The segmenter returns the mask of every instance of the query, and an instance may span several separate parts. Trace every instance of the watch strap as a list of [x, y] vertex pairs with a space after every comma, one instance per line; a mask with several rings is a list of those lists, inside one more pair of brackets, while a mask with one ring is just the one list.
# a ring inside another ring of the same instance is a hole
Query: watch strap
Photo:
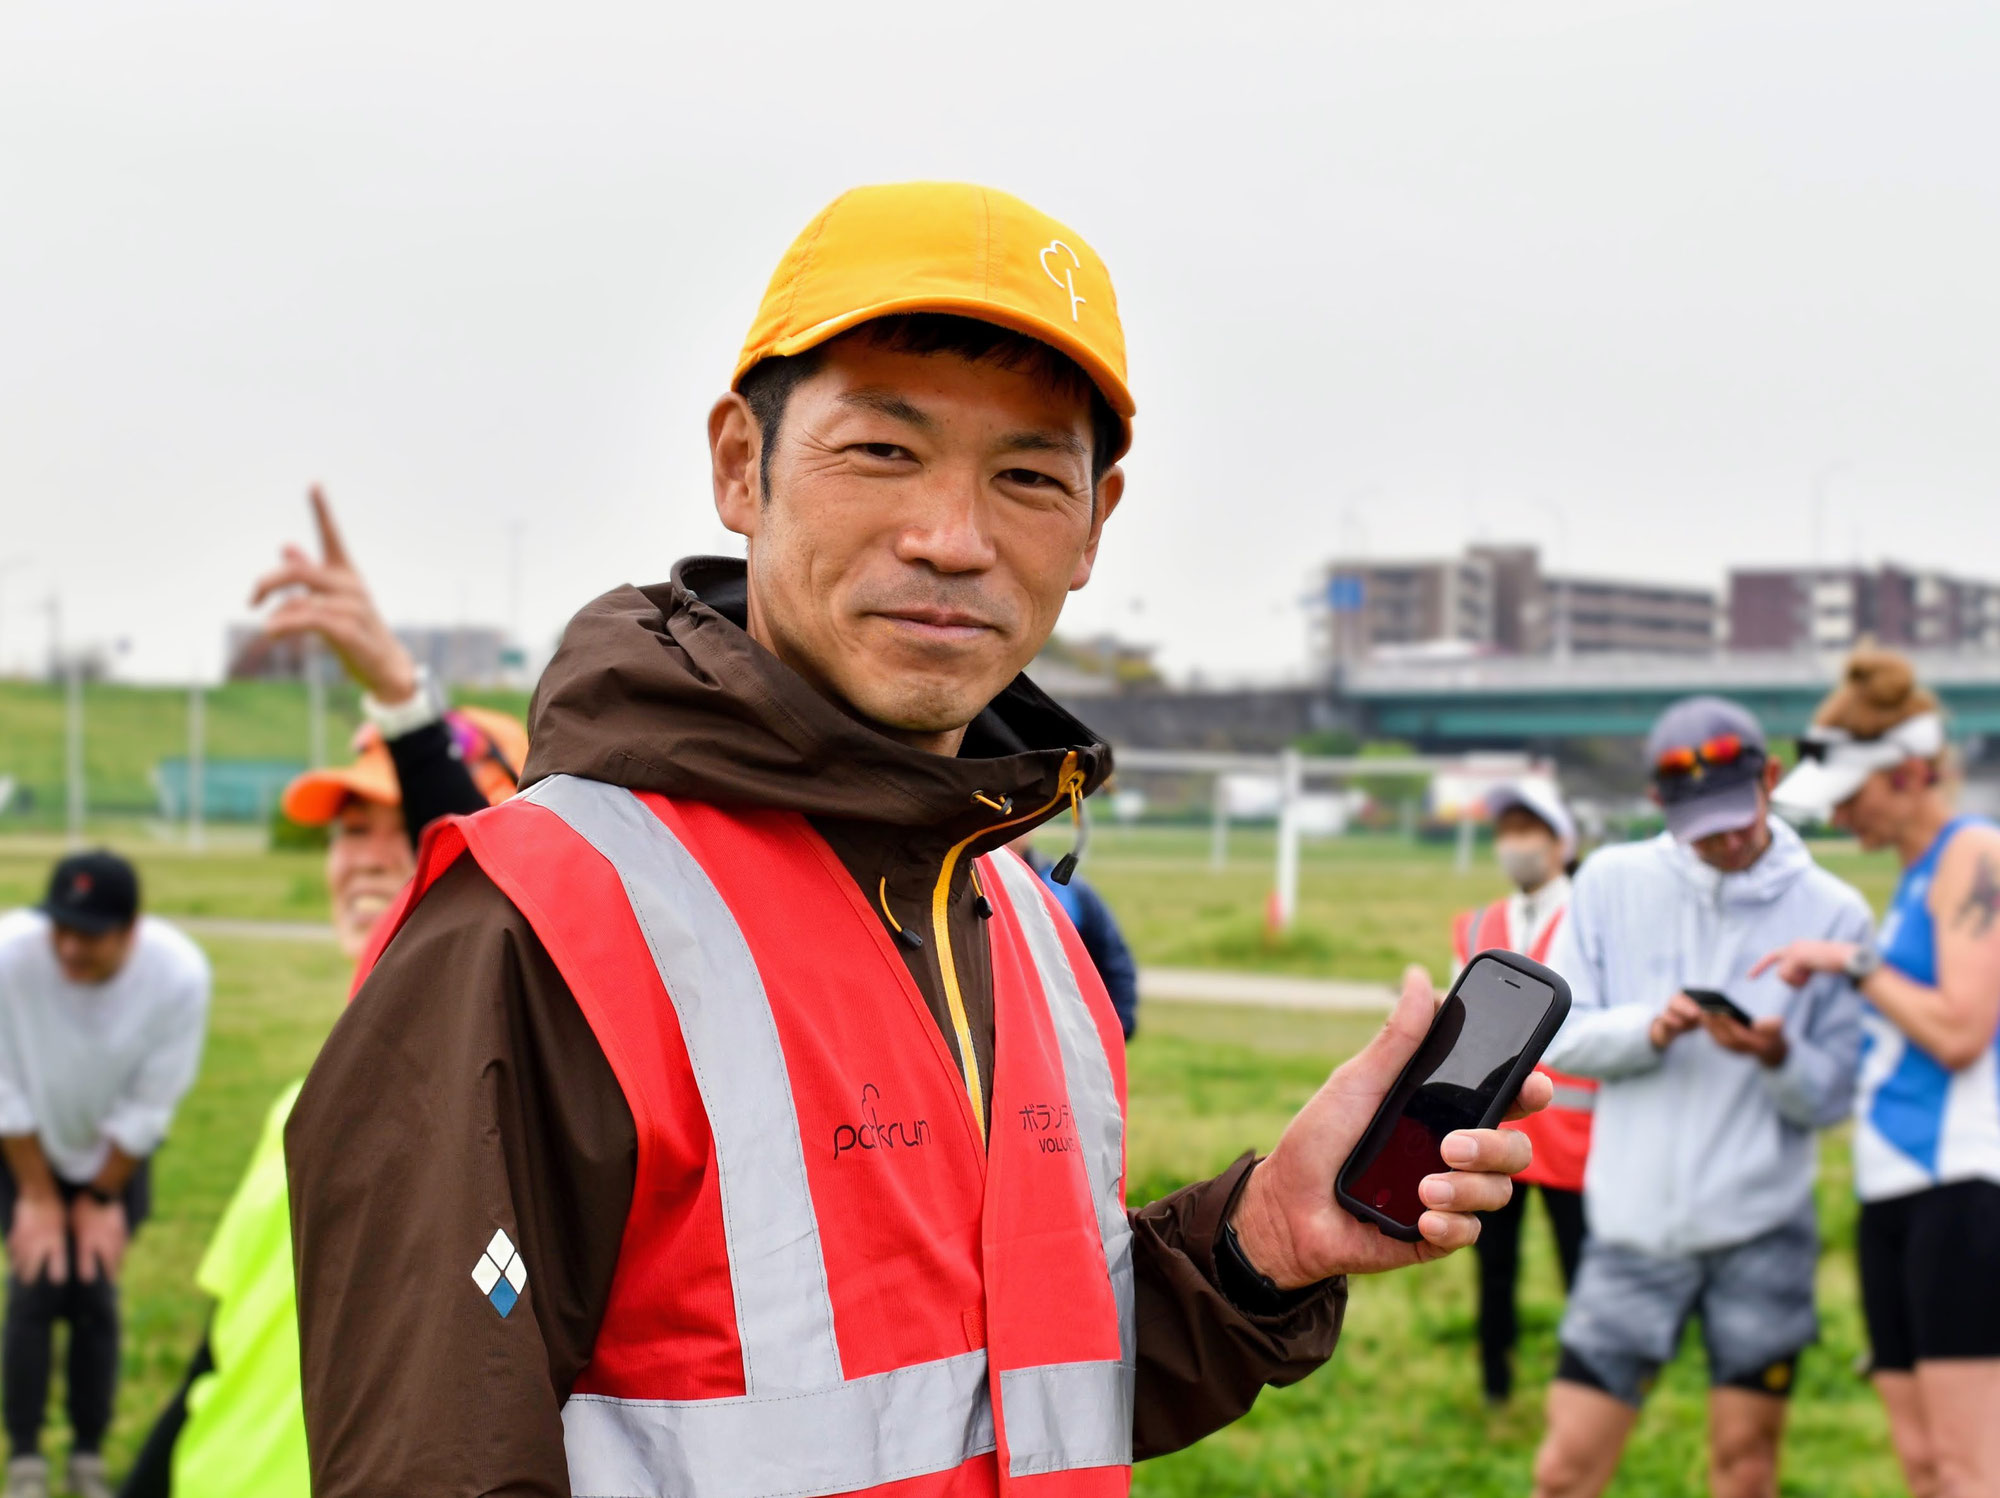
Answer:
[[1272, 1280], [1255, 1269], [1243, 1249], [1233, 1223], [1226, 1223], [1216, 1242], [1215, 1257], [1217, 1283], [1226, 1298], [1239, 1310], [1254, 1316], [1271, 1317], [1284, 1315], [1318, 1294], [1324, 1282], [1289, 1291], [1281, 1290]]
[[1853, 983], [1863, 982], [1882, 968], [1883, 960], [1880, 950], [1871, 945], [1863, 945], [1858, 947], [1843, 968], [1844, 975]]

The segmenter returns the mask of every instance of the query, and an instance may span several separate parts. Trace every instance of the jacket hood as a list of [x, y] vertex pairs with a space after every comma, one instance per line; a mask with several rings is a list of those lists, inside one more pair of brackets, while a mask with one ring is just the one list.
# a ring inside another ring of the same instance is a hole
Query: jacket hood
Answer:
[[535, 692], [523, 786], [561, 772], [675, 797], [920, 829], [954, 842], [991, 827], [995, 847], [1068, 808], [1061, 773], [1072, 752], [1087, 795], [1111, 773], [1110, 748], [1024, 676], [1018, 676], [969, 726], [959, 756], [945, 756], [909, 747], [844, 712], [746, 633], [747, 573], [742, 560], [699, 556], [679, 562], [665, 584], [617, 587], [573, 617]]
[[1691, 848], [1664, 832], [1657, 841], [1665, 859], [1681, 879], [1695, 888], [1704, 898], [1724, 907], [1764, 905], [1781, 898], [1794, 883], [1816, 867], [1803, 841], [1789, 825], [1773, 815], [1766, 818], [1772, 840], [1768, 849], [1751, 867], [1741, 873], [1723, 874], [1705, 864]]

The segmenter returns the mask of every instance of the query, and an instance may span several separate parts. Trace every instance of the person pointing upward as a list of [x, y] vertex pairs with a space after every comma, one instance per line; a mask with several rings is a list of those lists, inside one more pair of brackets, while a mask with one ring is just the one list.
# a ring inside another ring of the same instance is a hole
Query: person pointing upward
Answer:
[[[1115, 297], [1101, 260], [1076, 233], [1009, 195], [968, 184], [915, 183], [850, 191], [815, 218], [782, 259], [708, 432], [717, 514], [746, 541], [746, 561], [688, 558], [664, 585], [616, 588], [576, 615], [536, 693], [523, 795], [428, 838], [410, 896], [385, 920], [379, 956], [310, 1076], [288, 1127], [306, 1418], [316, 1494], [532, 1494], [1123, 1493], [1133, 1460], [1196, 1441], [1331, 1355], [1350, 1273], [1392, 1269], [1467, 1245], [1530, 1158], [1526, 1139], [1501, 1129], [1452, 1135], [1415, 1245], [1384, 1238], [1334, 1206], [1332, 1179], [1435, 1012], [1429, 981], [1413, 973], [1384, 1032], [1309, 1102], [1272, 1153], [1130, 1214], [1124, 1204], [1124, 1056], [1117, 1020], [1073, 928], [1008, 842], [1079, 805], [1109, 774], [1109, 748], [1020, 674], [1091, 574], [1105, 525], [1120, 506], [1133, 409]], [[1549, 1084], [1531, 1078], [1522, 1107], [1545, 1105]]]

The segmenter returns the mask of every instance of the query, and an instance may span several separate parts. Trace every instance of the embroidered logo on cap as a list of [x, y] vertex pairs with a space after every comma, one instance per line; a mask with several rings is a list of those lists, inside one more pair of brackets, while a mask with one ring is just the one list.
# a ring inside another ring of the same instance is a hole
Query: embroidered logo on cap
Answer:
[[480, 1290], [503, 1318], [510, 1314], [527, 1282], [526, 1266], [505, 1232], [497, 1231], [471, 1272], [471, 1276]]
[[[1080, 306], [1088, 300], [1077, 293], [1074, 286], [1074, 272], [1081, 269], [1081, 261], [1076, 252], [1058, 238], [1038, 253], [1043, 272], [1060, 288], [1065, 290], [1069, 298], [1073, 322], [1080, 321]], [[1050, 257], [1058, 252], [1068, 255], [1071, 264], [1062, 268], [1060, 276], [1051, 265]]]

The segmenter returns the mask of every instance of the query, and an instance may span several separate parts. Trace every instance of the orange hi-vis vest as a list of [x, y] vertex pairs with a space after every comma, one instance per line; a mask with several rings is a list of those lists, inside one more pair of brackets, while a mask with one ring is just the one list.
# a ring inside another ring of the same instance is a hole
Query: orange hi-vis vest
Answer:
[[[577, 1497], [794, 1498], [837, 1493], [1104, 1498], [1129, 1492], [1136, 1336], [1130, 1230], [1123, 1203], [1125, 1090], [1122, 1039], [1115, 1013], [1074, 931], [1026, 865], [1009, 851], [976, 860], [989, 918], [996, 1032], [990, 1136], [980, 1127], [952, 1053], [881, 923], [837, 857], [801, 815], [668, 799], [559, 775], [486, 812], [439, 825], [381, 943], [455, 858], [467, 852], [529, 921], [577, 999], [618, 1080], [637, 1127], [637, 1178], [620, 1257], [592, 1356], [562, 1411], [571, 1485]], [[515, 1223], [467, 1223], [468, 1263], [488, 1234]]]
[[[1532, 1164], [1518, 1176], [1522, 1181], [1573, 1192], [1582, 1192], [1598, 1084], [1593, 1080], [1572, 1076], [1541, 1065], [1536, 1067], [1553, 1081], [1556, 1093], [1550, 1107], [1527, 1119], [1502, 1125], [1529, 1135], [1534, 1149]], [[1476, 952], [1498, 947], [1521, 953], [1544, 964], [1566, 911], [1560, 910], [1546, 923], [1530, 951], [1514, 943], [1509, 920], [1509, 901], [1502, 898], [1480, 911], [1462, 912], [1455, 920], [1453, 934], [1455, 957], [1462, 968]]]

